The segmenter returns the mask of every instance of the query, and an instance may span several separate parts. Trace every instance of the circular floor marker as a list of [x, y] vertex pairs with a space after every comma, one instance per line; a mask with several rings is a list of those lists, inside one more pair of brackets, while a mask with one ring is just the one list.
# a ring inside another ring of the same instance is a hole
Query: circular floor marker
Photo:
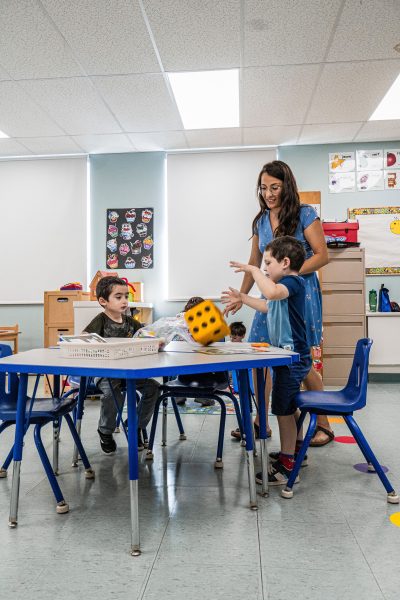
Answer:
[[343, 423], [345, 422], [343, 418], [344, 417], [328, 417], [328, 421], [331, 423]]
[[398, 527], [400, 527], [400, 512], [396, 512], [396, 513], [391, 514], [389, 518], [392, 523], [393, 524]]
[[[353, 466], [354, 468], [355, 469], [361, 472], [367, 473], [376, 474], [376, 471], [372, 471], [368, 470], [368, 466], [367, 463], [358, 463]], [[381, 467], [384, 473], [386, 473], [388, 472], [388, 468], [385, 466], [381, 465]]]
[[356, 444], [356, 441], [354, 437], [352, 436], [335, 436], [334, 440], [337, 442], [347, 444]]

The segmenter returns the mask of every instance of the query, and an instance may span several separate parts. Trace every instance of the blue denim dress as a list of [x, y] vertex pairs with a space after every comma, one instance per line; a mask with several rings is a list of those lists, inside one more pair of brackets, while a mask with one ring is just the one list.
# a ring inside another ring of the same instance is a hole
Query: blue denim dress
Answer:
[[[320, 287], [316, 272], [301, 276], [304, 278], [306, 290], [305, 301], [305, 315], [307, 338], [310, 347], [320, 345], [322, 336], [322, 299]], [[300, 219], [294, 237], [303, 243], [306, 253], [307, 260], [313, 255], [313, 251], [304, 236], [304, 230], [316, 220], [319, 218], [315, 210], [312, 206], [306, 204], [302, 204], [300, 210]], [[266, 313], [256, 312], [248, 339], [252, 342], [270, 342], [268, 332]], [[267, 244], [274, 239], [269, 217], [269, 211], [266, 211], [257, 223], [257, 231], [259, 238], [259, 249], [262, 254]]]

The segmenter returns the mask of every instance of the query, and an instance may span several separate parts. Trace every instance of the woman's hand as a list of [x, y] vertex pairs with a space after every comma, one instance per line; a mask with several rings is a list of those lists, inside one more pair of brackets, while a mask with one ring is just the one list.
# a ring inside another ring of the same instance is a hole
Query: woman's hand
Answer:
[[230, 261], [229, 266], [235, 269], [235, 273], [237, 273], [242, 272], [251, 274], [255, 271], [260, 270], [256, 266], [249, 264], [241, 263], [233, 261]]
[[229, 290], [223, 291], [221, 295], [221, 302], [226, 305], [223, 315], [228, 316], [230, 312], [233, 315], [242, 307], [243, 303], [240, 292], [233, 288], [229, 288]]

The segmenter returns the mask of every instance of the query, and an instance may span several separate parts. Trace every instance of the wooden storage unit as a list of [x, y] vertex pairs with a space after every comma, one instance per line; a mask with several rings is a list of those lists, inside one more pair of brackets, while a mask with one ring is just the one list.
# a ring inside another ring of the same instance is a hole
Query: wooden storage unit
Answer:
[[346, 249], [329, 249], [329, 262], [322, 270], [323, 326], [324, 356], [324, 385], [340, 386], [346, 384], [357, 340], [366, 336], [365, 299], [365, 269], [364, 248], [348, 248]]
[[[44, 346], [49, 347], [57, 344], [60, 334], [74, 334], [74, 321], [73, 302], [80, 300], [89, 300], [90, 294], [91, 293], [77, 290], [68, 290], [64, 291], [44, 291]], [[50, 393], [46, 378], [45, 381], [45, 392]], [[49, 377], [51, 385], [53, 378]]]
[[371, 348], [369, 371], [371, 373], [400, 373], [400, 348], [399, 344], [400, 332], [400, 313], [396, 312], [385, 313], [381, 312], [367, 312], [367, 335], [373, 340], [373, 344]]

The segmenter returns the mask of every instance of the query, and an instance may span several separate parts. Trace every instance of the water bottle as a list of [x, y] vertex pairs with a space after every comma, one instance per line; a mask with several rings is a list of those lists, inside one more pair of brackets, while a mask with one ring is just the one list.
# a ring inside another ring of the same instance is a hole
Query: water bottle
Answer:
[[369, 292], [369, 308], [371, 312], [376, 312], [377, 308], [377, 294], [376, 290], [372, 289]]

